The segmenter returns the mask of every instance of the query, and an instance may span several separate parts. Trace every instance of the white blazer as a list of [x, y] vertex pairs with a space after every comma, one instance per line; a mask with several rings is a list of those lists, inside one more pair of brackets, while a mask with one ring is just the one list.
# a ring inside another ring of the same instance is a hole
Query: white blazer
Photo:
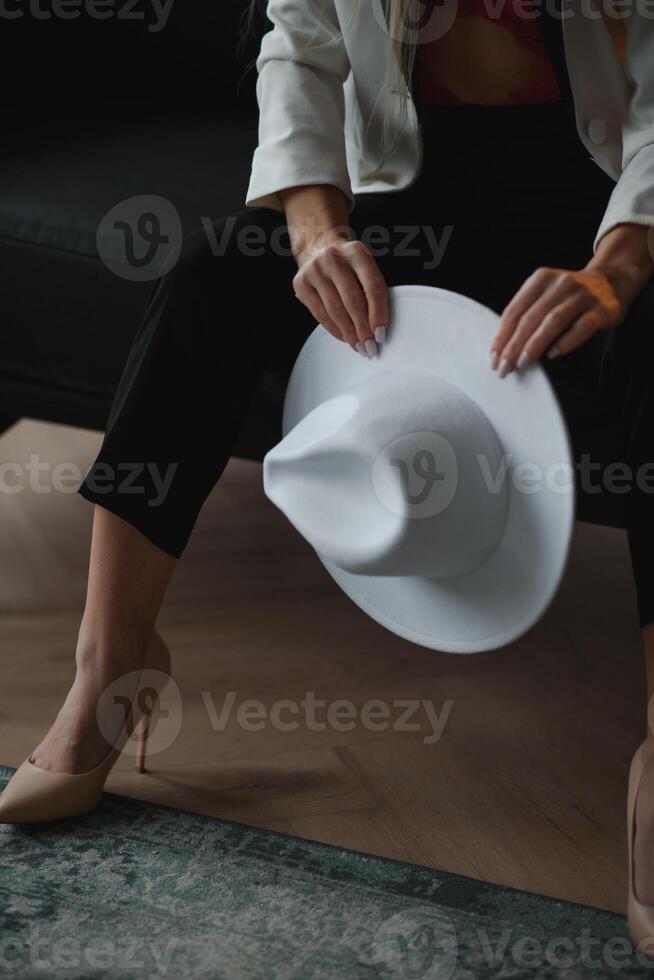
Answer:
[[[264, 36], [258, 60], [259, 143], [254, 155], [246, 205], [282, 209], [278, 192], [286, 187], [323, 183], [338, 186], [353, 204], [353, 193], [400, 190], [411, 184], [420, 172], [422, 153], [417, 115], [410, 96], [406, 114], [400, 110], [402, 96], [399, 85], [394, 85], [387, 113], [394, 151], [384, 160], [383, 138], [384, 96], [389, 44], [381, 0], [269, 0], [267, 9], [274, 28]], [[573, 92], [579, 136], [594, 161], [617, 182], [595, 240], [622, 221], [654, 226], [654, 9], [641, 7], [650, 0], [635, 0], [615, 7], [625, 13], [626, 54], [622, 65], [596, 0], [569, 0], [563, 22], [566, 59]]]

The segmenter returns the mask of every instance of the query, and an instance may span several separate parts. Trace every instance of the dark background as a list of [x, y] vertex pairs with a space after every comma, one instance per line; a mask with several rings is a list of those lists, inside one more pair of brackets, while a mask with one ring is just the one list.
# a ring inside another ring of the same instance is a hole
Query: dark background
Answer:
[[[98, 254], [97, 237], [108, 211], [145, 194], [169, 201], [180, 217], [182, 239], [202, 230], [202, 218], [214, 220], [243, 208], [256, 138], [255, 59], [267, 21], [261, 7], [246, 35], [250, 0], [175, 0], [163, 30], [153, 31], [158, 15], [142, 0], [132, 10], [140, 19], [125, 19], [129, 0], [116, 0], [107, 19], [92, 17], [82, 2], [77, 18], [54, 17], [52, 0], [5, 0], [4, 9], [23, 13], [14, 20], [0, 14], [0, 270], [0, 428], [23, 416], [102, 429], [128, 352], [143, 315], [153, 282], [135, 282], [113, 273]], [[245, 435], [242, 455], [257, 456], [277, 437], [283, 380], [264, 379], [262, 407], [254, 407], [252, 437]]]
[[127, 19], [128, 0], [117, 0], [111, 11], [125, 14], [101, 20], [88, 15], [82, 2], [79, 17], [65, 21], [58, 17], [43, 18], [43, 14], [54, 9], [51, 0], [39, 0], [40, 17], [29, 11], [34, 0], [6, 0], [7, 10], [20, 10], [24, 16], [14, 19], [0, 18], [1, 44], [0, 101], [9, 108], [28, 104], [40, 117], [46, 109], [67, 106], [93, 115], [99, 101], [163, 100], [185, 102], [191, 95], [199, 102], [233, 105], [236, 97], [245, 112], [254, 108], [254, 72], [245, 70], [257, 55], [257, 38], [266, 19], [260, 12], [255, 18], [255, 30], [244, 42], [243, 29], [247, 16], [248, 0], [175, 0], [163, 30], [152, 32], [156, 17], [150, 5], [141, 0], [131, 13], [146, 19]]

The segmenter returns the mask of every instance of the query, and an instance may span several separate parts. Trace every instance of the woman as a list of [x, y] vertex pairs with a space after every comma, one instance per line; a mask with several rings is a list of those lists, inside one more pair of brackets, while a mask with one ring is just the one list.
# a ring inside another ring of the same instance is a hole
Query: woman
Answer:
[[[466, 0], [454, 17], [446, 5], [431, 11], [412, 0], [390, 0], [387, 21], [371, 0], [270, 0], [267, 10], [275, 28], [265, 37], [259, 59], [260, 142], [255, 154], [247, 210], [215, 225], [215, 240], [229, 243], [218, 257], [204, 236], [187, 241], [178, 265], [156, 284], [117, 393], [101, 452], [80, 490], [95, 505], [88, 594], [77, 647], [75, 682], [51, 730], [17, 774], [0, 802], [0, 821], [22, 821], [80, 812], [95, 805], [116, 753], [109, 753], [95, 715], [104, 688], [147, 665], [165, 667], [167, 654], [152, 632], [168, 583], [206, 497], [226, 464], [262, 371], [272, 365], [289, 368], [316, 320], [358, 356], [375, 357], [389, 327], [388, 285], [419, 282], [464, 292], [503, 314], [488, 360], [501, 379], [542, 359], [559, 390], [575, 437], [575, 393], [591, 382], [624, 430], [624, 459], [634, 468], [649, 461], [652, 400], [648, 383], [654, 345], [654, 263], [647, 238], [654, 221], [654, 39], [638, 13], [616, 22], [575, 9], [565, 20], [566, 54], [559, 19], [513, 6]], [[654, 683], [654, 587], [649, 565], [654, 537], [647, 495], [634, 491], [629, 498], [629, 530], [650, 689]], [[649, 738], [637, 756], [643, 769], [636, 812], [634, 907], [649, 929], [648, 906], [654, 905], [654, 759]], [[127, 490], [110, 481], [124, 462], [149, 463]], [[174, 473], [164, 496], [151, 474]], [[280, 245], [286, 227], [293, 254]]]

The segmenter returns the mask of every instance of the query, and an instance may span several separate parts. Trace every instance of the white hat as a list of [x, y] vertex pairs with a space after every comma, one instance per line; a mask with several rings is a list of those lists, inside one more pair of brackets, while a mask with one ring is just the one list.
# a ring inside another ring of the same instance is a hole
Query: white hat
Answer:
[[570, 445], [561, 411], [543, 370], [537, 365], [502, 379], [489, 367], [489, 345], [499, 323], [496, 313], [457, 293], [421, 286], [402, 286], [391, 289], [392, 326], [377, 358], [363, 358], [320, 326], [310, 335], [294, 366], [285, 399], [282, 440], [264, 459], [265, 492], [309, 542], [341, 588], [376, 621], [413, 642], [444, 651], [467, 653], [496, 648], [517, 638], [535, 623], [551, 601], [565, 568], [574, 520], [575, 501]]

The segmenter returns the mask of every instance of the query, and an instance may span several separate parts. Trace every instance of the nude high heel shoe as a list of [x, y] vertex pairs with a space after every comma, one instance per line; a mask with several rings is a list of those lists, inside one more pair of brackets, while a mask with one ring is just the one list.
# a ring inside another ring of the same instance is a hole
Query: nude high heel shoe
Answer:
[[[649, 946], [654, 940], [654, 906], [641, 904], [635, 893], [634, 880], [633, 853], [636, 827], [635, 820], [636, 801], [644, 764], [643, 756], [646, 743], [643, 743], [636, 752], [631, 763], [629, 778], [627, 815], [629, 876], [628, 895], [628, 922], [631, 935], [637, 945], [646, 939]], [[649, 947], [645, 946], [643, 950], [646, 954]]]
[[[16, 771], [0, 796], [0, 823], [35, 823], [59, 820], [82, 815], [95, 809], [101, 800], [104, 786], [111, 770], [132, 733], [138, 730], [139, 738], [136, 766], [137, 771], [145, 772], [145, 744], [148, 735], [149, 715], [143, 711], [139, 694], [143, 688], [139, 686], [118, 739], [103, 760], [92, 770], [79, 774], [56, 772], [39, 768], [28, 757]], [[147, 672], [147, 690], [154, 689], [159, 698], [170, 680], [170, 654], [162, 639], [156, 635], [148, 648], [143, 670]]]

